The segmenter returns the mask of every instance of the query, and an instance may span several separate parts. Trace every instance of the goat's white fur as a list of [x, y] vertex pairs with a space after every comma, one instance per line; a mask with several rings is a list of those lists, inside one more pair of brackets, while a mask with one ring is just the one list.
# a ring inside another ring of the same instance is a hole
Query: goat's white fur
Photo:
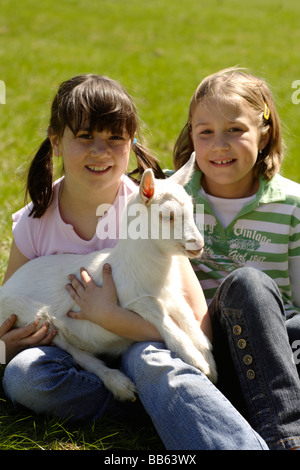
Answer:
[[[194, 222], [192, 201], [182, 186], [190, 179], [194, 164], [194, 154], [188, 163], [169, 178], [165, 180], [156, 180], [151, 169], [145, 171], [140, 185], [128, 203], [123, 219], [127, 217], [128, 210], [132, 204], [143, 203], [148, 209], [143, 216], [149, 218], [150, 208], [154, 203], [160, 205], [160, 210], [174, 211], [174, 220], [184, 214], [183, 234], [181, 239], [120, 239], [113, 250], [94, 252], [86, 255], [62, 254], [39, 257], [25, 264], [0, 288], [0, 325], [12, 312], [17, 315], [17, 326], [22, 327], [37, 318], [50, 322], [50, 326], [58, 330], [54, 343], [71, 354], [76, 362], [83, 368], [97, 375], [118, 400], [134, 400], [136, 390], [134, 383], [120, 371], [108, 368], [96, 355], [105, 354], [118, 355], [125, 351], [132, 342], [105, 330], [98, 325], [85, 320], [75, 320], [68, 317], [67, 312], [80, 310], [65, 288], [69, 274], [73, 273], [79, 278], [80, 268], [84, 267], [99, 286], [102, 281], [102, 265], [107, 261], [111, 266], [120, 306], [134, 311], [154, 325], [158, 329], [168, 348], [188, 363], [199, 369], [214, 382], [217, 376], [210, 343], [200, 328], [191, 309], [185, 301], [180, 291], [180, 275], [178, 255], [193, 257], [201, 252], [203, 245], [203, 240]], [[150, 221], [157, 224], [170, 223], [162, 217]], [[185, 246], [189, 243], [194, 243], [194, 251], [188, 251]], [[171, 319], [170, 315], [175, 319], [179, 326]]]

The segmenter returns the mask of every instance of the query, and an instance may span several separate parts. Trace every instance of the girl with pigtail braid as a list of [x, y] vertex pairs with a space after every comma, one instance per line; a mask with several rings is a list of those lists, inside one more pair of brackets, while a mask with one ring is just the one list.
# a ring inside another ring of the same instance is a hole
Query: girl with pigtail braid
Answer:
[[[117, 239], [99, 237], [97, 230], [99, 218], [97, 211], [99, 204], [110, 204], [121, 212], [126, 200], [136, 188], [137, 180], [129, 178], [126, 174], [131, 149], [136, 154], [139, 176], [148, 167], [152, 168], [157, 177], [165, 177], [156, 160], [141, 144], [137, 144], [135, 136], [140, 134], [137, 113], [132, 99], [119, 83], [105, 76], [88, 74], [74, 77], [62, 83], [53, 101], [47, 137], [40, 146], [30, 165], [27, 180], [26, 194], [32, 201], [13, 215], [13, 238], [9, 260], [4, 282], [20, 267], [31, 259], [60, 252], [77, 253], [85, 253], [113, 247], [117, 243]], [[8, 357], [12, 357], [21, 350], [29, 346], [47, 344], [52, 339], [51, 333], [45, 324], [36, 334], [34, 325], [29, 333], [21, 328], [8, 333], [7, 346]], [[141, 322], [134, 314], [132, 331], [136, 328], [137, 334], [146, 339], [159, 337], [157, 331]], [[63, 176], [54, 182], [53, 158], [63, 158]], [[120, 217], [113, 217], [117, 234]], [[11, 319], [10, 328], [16, 320]]]

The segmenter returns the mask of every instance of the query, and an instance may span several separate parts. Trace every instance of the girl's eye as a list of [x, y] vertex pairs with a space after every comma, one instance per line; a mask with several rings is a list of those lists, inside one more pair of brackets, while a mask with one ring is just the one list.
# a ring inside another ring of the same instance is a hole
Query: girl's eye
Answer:
[[204, 130], [199, 133], [202, 135], [208, 135], [212, 133], [212, 131], [208, 129]]
[[[124, 142], [124, 137], [120, 135], [108, 135], [106, 136], [100, 136], [99, 138], [106, 142], [114, 145], [119, 144]], [[97, 139], [97, 134], [92, 134], [87, 131], [79, 131], [77, 135], [76, 136], [77, 139], [89, 141], [90, 140]]]
[[76, 137], [82, 139], [89, 140], [93, 138], [93, 136], [91, 134], [87, 133], [78, 133]]
[[126, 139], [122, 136], [120, 135], [111, 135], [108, 140], [110, 144], [114, 146], [118, 146], [123, 145]]
[[242, 132], [242, 129], [235, 127], [232, 128], [228, 131], [232, 133], [235, 132]]
[[110, 136], [109, 140], [114, 141], [122, 141], [124, 140], [122, 136], [118, 135], [114, 135]]

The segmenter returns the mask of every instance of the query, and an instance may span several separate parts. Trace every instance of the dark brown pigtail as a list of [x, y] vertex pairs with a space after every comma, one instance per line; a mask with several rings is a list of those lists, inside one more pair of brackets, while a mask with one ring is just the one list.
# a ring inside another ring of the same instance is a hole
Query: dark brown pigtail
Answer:
[[28, 174], [27, 181], [26, 196], [29, 195], [33, 203], [33, 207], [29, 215], [38, 218], [42, 216], [51, 203], [53, 198], [53, 191], [52, 187], [53, 181], [53, 170], [52, 147], [48, 136], [42, 143], [31, 163]]
[[147, 168], [151, 168], [154, 172], [154, 176], [158, 179], [163, 179], [166, 177], [164, 173], [160, 167], [157, 160], [148, 150], [148, 149], [138, 142], [134, 142], [132, 148], [132, 149], [136, 156], [137, 162], [137, 168], [129, 173], [129, 177], [136, 174], [140, 177]]

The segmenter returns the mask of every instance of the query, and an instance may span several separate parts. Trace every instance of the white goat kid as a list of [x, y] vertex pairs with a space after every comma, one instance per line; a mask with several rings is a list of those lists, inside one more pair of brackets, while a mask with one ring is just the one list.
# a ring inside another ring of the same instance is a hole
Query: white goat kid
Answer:
[[[80, 310], [65, 288], [70, 273], [74, 273], [79, 279], [80, 268], [84, 267], [99, 286], [102, 282], [102, 266], [107, 261], [111, 266], [120, 306], [134, 311], [154, 325], [158, 329], [168, 348], [188, 363], [199, 369], [213, 381], [216, 381], [216, 371], [209, 341], [200, 329], [191, 309], [185, 301], [180, 291], [180, 275], [178, 255], [192, 257], [200, 255], [203, 245], [203, 240], [194, 222], [192, 201], [182, 186], [189, 180], [194, 164], [194, 155], [185, 166], [166, 180], [155, 180], [151, 169], [145, 171], [139, 187], [130, 199], [122, 219], [121, 232], [129, 229], [133, 208], [148, 208], [140, 211], [139, 222], [141, 227], [147, 226], [149, 231], [156, 233], [155, 240], [148, 237], [133, 239], [129, 237], [120, 238], [115, 248], [111, 250], [91, 253], [86, 255], [60, 254], [36, 258], [23, 266], [0, 288], [0, 325], [12, 312], [17, 315], [17, 327], [23, 326], [37, 318], [50, 322], [50, 326], [58, 330], [54, 343], [71, 354], [76, 362], [83, 368], [97, 375], [118, 400], [131, 400], [135, 398], [136, 388], [132, 381], [119, 370], [108, 368], [96, 355], [106, 354], [117, 356], [126, 350], [133, 341], [122, 338], [86, 320], [75, 320], [68, 317], [67, 312]], [[182, 228], [180, 238], [176, 237], [175, 223]], [[167, 227], [171, 228], [168, 238], [162, 236]], [[153, 217], [153, 208], [159, 209], [159, 217]], [[177, 321], [178, 327], [169, 315]]]

